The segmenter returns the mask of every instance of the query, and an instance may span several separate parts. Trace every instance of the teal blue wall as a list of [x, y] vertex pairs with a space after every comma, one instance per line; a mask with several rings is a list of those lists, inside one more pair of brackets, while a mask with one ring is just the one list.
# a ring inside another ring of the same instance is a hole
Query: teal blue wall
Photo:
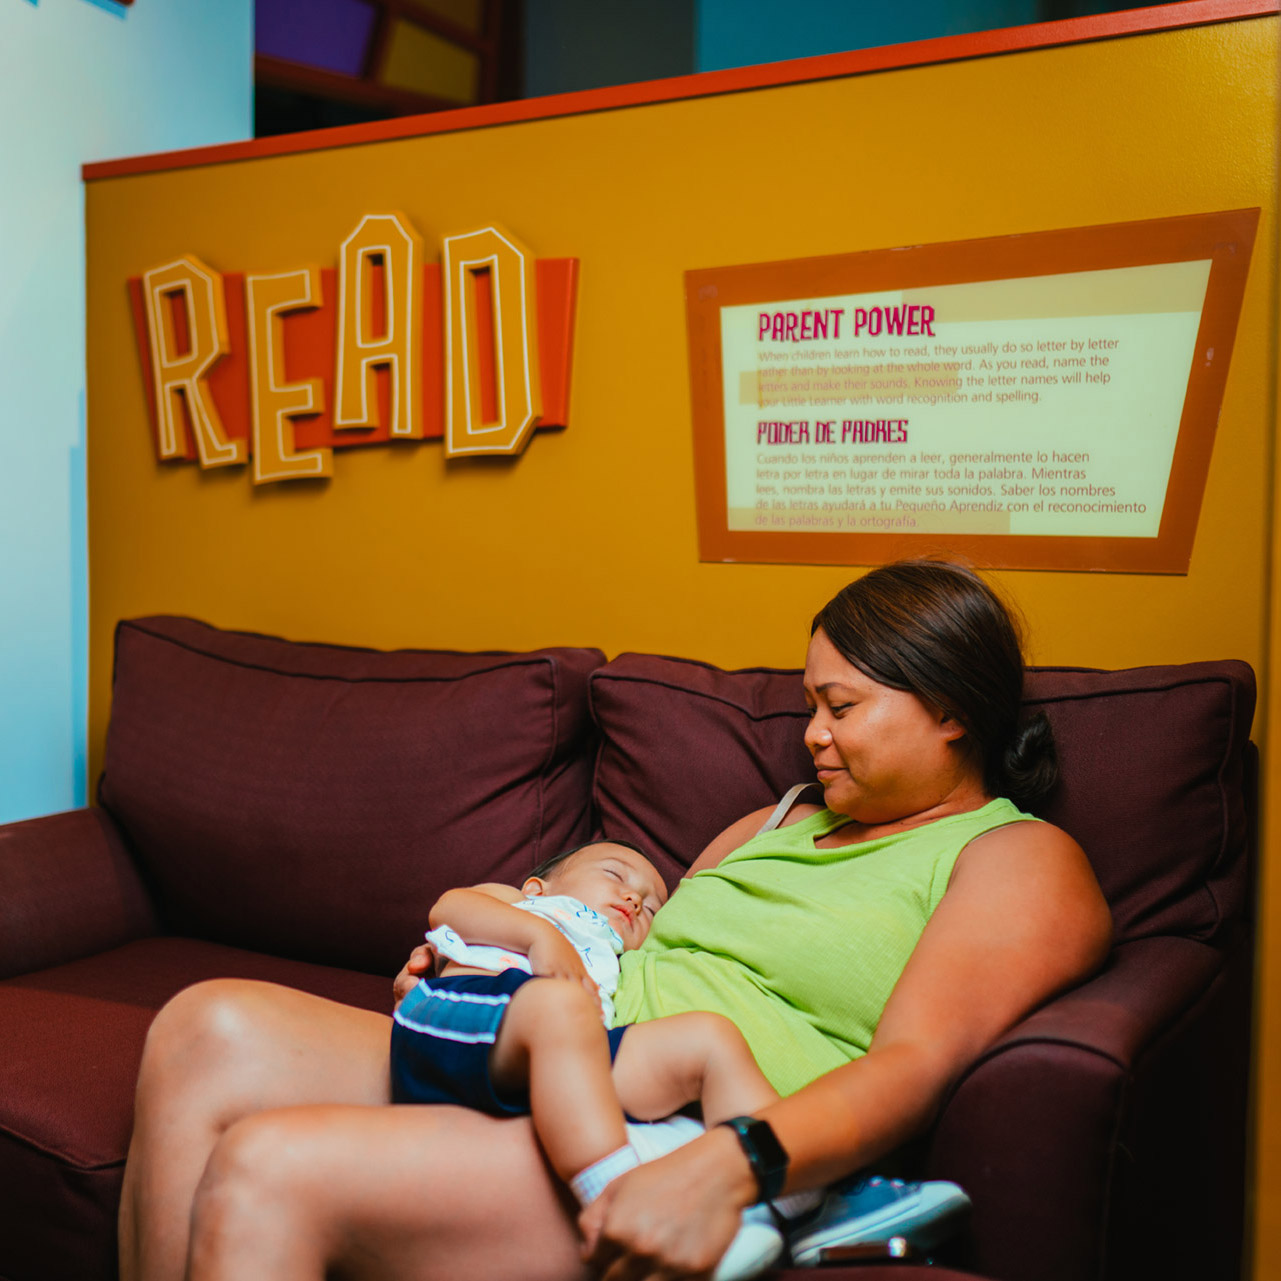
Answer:
[[916, 0], [896, 5], [874, 0], [697, 0], [696, 70], [705, 71], [728, 68], [1026, 24], [1043, 20], [1041, 0]]
[[86, 558], [83, 196], [79, 168], [82, 162], [246, 138], [252, 131], [252, 0], [141, 0], [129, 8], [104, 0], [5, 0], [0, 5], [0, 823], [85, 803], [87, 562]]
[[528, 97], [865, 48], [1043, 21], [1048, 11], [1086, 13], [1119, 7], [1115, 0], [1020, 0], [916, 0], [895, 6], [880, 0], [651, 0], [641, 6], [595, 0], [526, 0], [524, 32], [524, 88]]

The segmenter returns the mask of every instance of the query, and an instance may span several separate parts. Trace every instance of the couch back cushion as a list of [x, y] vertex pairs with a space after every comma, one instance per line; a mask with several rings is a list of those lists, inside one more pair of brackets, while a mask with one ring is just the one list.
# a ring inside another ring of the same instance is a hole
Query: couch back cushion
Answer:
[[697, 661], [630, 653], [619, 656], [593, 674], [590, 683], [591, 710], [601, 733], [593, 794], [598, 826], [604, 835], [635, 841], [649, 852], [671, 886], [708, 843], [732, 821], [779, 798], [794, 783], [815, 778], [810, 756], [802, 741], [807, 715], [798, 669], [757, 668], [728, 671]]
[[1025, 684], [1025, 703], [1033, 710], [1044, 710], [1053, 725], [1061, 763], [1059, 784], [1036, 808], [1037, 814], [1069, 831], [1088, 853], [1113, 911], [1118, 941], [1168, 934], [1211, 940], [1245, 912], [1250, 881], [1255, 757], [1249, 739], [1256, 698], [1254, 674], [1245, 662], [1221, 661], [1109, 671], [1062, 668], [1034, 669]]
[[99, 799], [126, 831], [171, 931], [305, 960], [393, 974], [426, 929], [428, 910], [437, 896], [450, 886], [488, 881], [518, 882], [539, 859], [587, 837], [592, 730], [586, 706], [586, 678], [605, 658], [597, 649], [549, 649], [520, 654], [372, 650], [307, 644], [214, 628], [187, 618], [153, 617], [123, 622], [117, 627], [113, 702]]
[[[1114, 671], [1033, 668], [1027, 677], [1025, 701], [1031, 710], [1045, 710], [1055, 730], [1061, 765], [1060, 783], [1034, 810], [1074, 835], [1089, 855], [1113, 910], [1119, 940], [1169, 932], [1208, 939], [1243, 912], [1247, 879], [1247, 745], [1255, 698], [1253, 674], [1244, 663], [1228, 661]], [[609, 836], [633, 840], [651, 850], [671, 882], [718, 832], [750, 810], [773, 803], [791, 784], [815, 777], [802, 738], [806, 716], [799, 669], [722, 670], [700, 662], [627, 653], [591, 674], [591, 709], [602, 734], [593, 791], [599, 829]]]

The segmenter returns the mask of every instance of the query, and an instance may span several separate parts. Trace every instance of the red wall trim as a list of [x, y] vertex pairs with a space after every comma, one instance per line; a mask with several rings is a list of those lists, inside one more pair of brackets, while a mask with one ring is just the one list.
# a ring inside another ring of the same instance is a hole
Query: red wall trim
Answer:
[[301, 133], [85, 164], [81, 174], [86, 181], [450, 132], [869, 73], [1274, 15], [1278, 12], [1277, 0], [1181, 0], [1175, 3], [1078, 18], [926, 40], [874, 48], [454, 110]]

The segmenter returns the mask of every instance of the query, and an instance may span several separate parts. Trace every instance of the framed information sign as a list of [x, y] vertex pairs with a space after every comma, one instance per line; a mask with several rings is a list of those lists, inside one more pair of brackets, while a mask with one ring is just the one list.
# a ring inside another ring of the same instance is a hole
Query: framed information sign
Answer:
[[1245, 210], [772, 263], [689, 271], [686, 280], [701, 559], [864, 565], [947, 547], [994, 567], [1184, 573], [1188, 567], [1259, 211]]

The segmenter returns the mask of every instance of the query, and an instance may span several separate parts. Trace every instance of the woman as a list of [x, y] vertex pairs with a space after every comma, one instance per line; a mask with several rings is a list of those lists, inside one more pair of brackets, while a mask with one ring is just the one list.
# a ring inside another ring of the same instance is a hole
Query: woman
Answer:
[[[1017, 634], [1003, 606], [974, 573], [943, 561], [888, 565], [847, 586], [814, 620], [803, 683], [813, 713], [806, 732], [825, 805], [794, 805], [776, 832], [755, 837], [770, 811], [745, 816], [704, 850], [623, 979], [619, 1015], [634, 1019], [691, 1007], [730, 1012], [785, 1097], [760, 1115], [786, 1155], [785, 1192], [817, 1187], [869, 1164], [928, 1125], [952, 1080], [1011, 1024], [1101, 963], [1110, 942], [1110, 915], [1084, 854], [1068, 835], [1015, 809], [1053, 783], [1053, 744], [1043, 718], [1019, 725], [1022, 665]], [[765, 1177], [742, 1136], [723, 1126], [617, 1180], [581, 1219], [582, 1238], [524, 1120], [502, 1121], [452, 1108], [375, 1106], [387, 1103], [387, 1018], [270, 985], [220, 980], [184, 991], [158, 1015], [145, 1050], [120, 1220], [124, 1281], [168, 1281], [188, 1270], [191, 1278], [322, 1278], [329, 1267], [357, 1277], [569, 1278], [581, 1274], [583, 1258], [609, 1281], [705, 1274], [716, 1262]], [[875, 901], [852, 917], [824, 910], [852, 888]], [[420, 950], [397, 980], [398, 994], [427, 963]], [[870, 991], [850, 1005], [850, 973]], [[758, 981], [765, 971], [781, 971], [770, 992]], [[752, 953], [768, 934], [767, 967]]]

